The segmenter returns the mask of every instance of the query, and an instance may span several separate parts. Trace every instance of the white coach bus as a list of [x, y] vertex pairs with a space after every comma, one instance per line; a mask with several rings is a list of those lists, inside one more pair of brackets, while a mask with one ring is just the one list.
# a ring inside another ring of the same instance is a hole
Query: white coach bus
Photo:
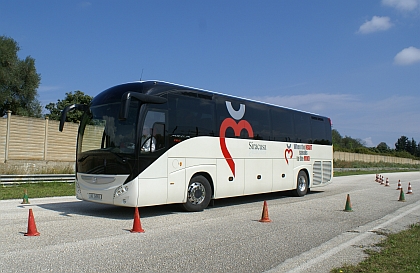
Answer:
[[63, 110], [59, 130], [62, 131], [67, 112], [76, 109], [84, 111], [78, 133], [76, 163], [76, 198], [83, 200], [113, 205], [136, 207], [175, 203], [180, 203], [188, 211], [200, 211], [207, 207], [211, 199], [215, 199], [279, 191], [291, 191], [297, 196], [303, 196], [312, 188], [329, 184], [332, 178], [333, 158], [331, 123], [329, 118], [317, 115], [241, 98], [159, 81], [142, 81], [118, 85], [103, 91], [94, 98], [89, 106], [77, 104], [71, 105]]

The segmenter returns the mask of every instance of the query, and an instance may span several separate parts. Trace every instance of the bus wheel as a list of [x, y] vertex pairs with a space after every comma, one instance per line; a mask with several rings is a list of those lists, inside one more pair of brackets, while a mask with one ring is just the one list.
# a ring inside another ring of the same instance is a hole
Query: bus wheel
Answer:
[[208, 181], [204, 176], [199, 175], [193, 177], [190, 182], [187, 191], [187, 199], [183, 206], [186, 211], [200, 211], [206, 208], [210, 201], [212, 195], [210, 183]]
[[297, 186], [295, 190], [293, 192], [294, 196], [301, 197], [305, 195], [308, 191], [308, 178], [306, 172], [301, 170], [302, 171], [299, 171], [297, 179]]

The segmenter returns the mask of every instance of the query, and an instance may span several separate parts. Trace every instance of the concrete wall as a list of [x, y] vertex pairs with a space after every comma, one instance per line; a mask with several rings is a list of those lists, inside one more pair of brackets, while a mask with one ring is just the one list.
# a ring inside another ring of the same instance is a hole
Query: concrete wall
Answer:
[[355, 153], [339, 152], [335, 151], [337, 152], [334, 152], [334, 160], [351, 161], [371, 162], [375, 163], [382, 162], [388, 163], [409, 164], [420, 164], [420, 161], [406, 158], [393, 157], [389, 156], [377, 155], [361, 154]]
[[47, 119], [42, 119], [11, 115], [9, 112], [5, 118], [0, 118], [0, 162], [19, 161], [50, 161], [71, 162], [75, 162], [75, 154], [78, 124], [66, 122], [63, 132], [58, 132], [59, 122]]

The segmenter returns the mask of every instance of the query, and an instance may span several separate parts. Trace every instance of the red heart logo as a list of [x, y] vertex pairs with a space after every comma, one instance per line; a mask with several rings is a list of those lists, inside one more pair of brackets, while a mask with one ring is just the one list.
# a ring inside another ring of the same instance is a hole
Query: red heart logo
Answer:
[[[286, 160], [286, 163], [289, 164], [288, 158], [289, 160], [289, 158], [292, 159], [293, 155], [293, 150], [291, 149], [285, 149], [284, 155]], [[288, 156], [289, 154], [289, 157]]]
[[253, 136], [253, 130], [251, 126], [248, 121], [244, 120], [240, 120], [237, 124], [234, 119], [230, 118], [226, 118], [222, 123], [220, 127], [220, 133], [219, 131], [220, 141], [220, 145], [222, 152], [222, 153], [230, 168], [233, 174], [234, 177], [235, 175], [235, 163], [226, 145], [225, 138], [225, 133], [228, 128], [232, 128], [234, 130], [235, 136], [240, 136], [240, 131], [241, 133], [242, 129], [246, 129], [248, 133], [248, 135], [251, 139]]

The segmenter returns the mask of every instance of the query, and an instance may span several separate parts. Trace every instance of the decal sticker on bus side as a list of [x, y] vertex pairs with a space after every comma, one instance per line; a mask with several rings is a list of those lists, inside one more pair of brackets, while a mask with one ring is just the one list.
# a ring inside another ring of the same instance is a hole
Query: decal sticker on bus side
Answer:
[[[219, 134], [220, 138], [220, 145], [222, 153], [225, 159], [231, 170], [234, 177], [235, 177], [235, 163], [226, 145], [225, 137], [226, 129], [231, 128], [234, 130], [235, 136], [240, 136], [240, 132], [244, 129], [248, 132], [248, 136], [251, 138], [254, 136], [252, 127], [248, 121], [242, 119], [245, 113], [245, 105], [240, 103], [240, 107], [238, 111], [234, 110], [230, 101], [226, 101], [226, 106], [228, 111], [232, 118], [228, 118], [224, 119], [220, 126], [220, 130]], [[238, 122], [234, 121], [238, 119]]]

